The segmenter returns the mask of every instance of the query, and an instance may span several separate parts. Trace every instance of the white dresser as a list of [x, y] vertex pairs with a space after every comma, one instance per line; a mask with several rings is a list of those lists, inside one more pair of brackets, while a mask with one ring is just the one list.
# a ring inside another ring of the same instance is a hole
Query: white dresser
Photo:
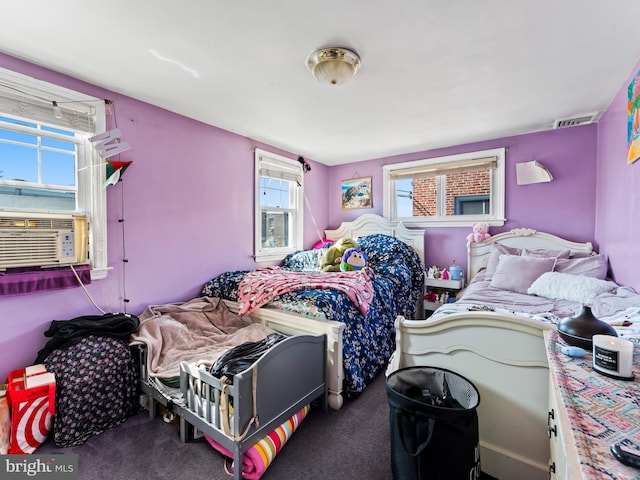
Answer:
[[572, 358], [561, 353], [560, 349], [563, 344], [555, 330], [549, 330], [545, 334], [550, 376], [548, 429], [550, 441], [551, 456], [549, 470], [551, 479], [564, 480], [596, 479], [619, 480], [640, 480], [640, 470], [625, 466], [616, 460], [610, 451], [610, 446], [623, 439], [628, 438], [640, 445], [640, 350], [635, 347], [633, 372], [637, 379], [633, 381], [616, 380], [593, 371], [591, 353], [582, 358]]

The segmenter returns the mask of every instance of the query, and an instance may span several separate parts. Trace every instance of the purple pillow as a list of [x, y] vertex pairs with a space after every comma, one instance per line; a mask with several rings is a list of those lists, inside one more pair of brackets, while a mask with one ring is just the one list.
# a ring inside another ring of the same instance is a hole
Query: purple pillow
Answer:
[[485, 272], [485, 279], [489, 280], [495, 272], [500, 259], [500, 256], [505, 254], [516, 255], [520, 255], [521, 250], [517, 248], [507, 246], [499, 243], [495, 243], [492, 247], [488, 258], [486, 267]]
[[544, 257], [508, 255], [502, 255], [498, 263], [497, 267], [490, 284], [491, 287], [525, 294], [534, 281], [544, 273], [552, 271], [556, 262], [556, 258]]
[[586, 257], [579, 257], [567, 259], [558, 259], [555, 266], [554, 270], [561, 273], [566, 273], [576, 275], [581, 275], [596, 278], [602, 280], [606, 280], [608, 266], [606, 257], [600, 253]]
[[537, 249], [530, 249], [524, 248], [521, 253], [521, 255], [526, 256], [548, 257], [568, 259], [570, 258], [571, 252], [570, 250], [554, 250], [541, 248]]

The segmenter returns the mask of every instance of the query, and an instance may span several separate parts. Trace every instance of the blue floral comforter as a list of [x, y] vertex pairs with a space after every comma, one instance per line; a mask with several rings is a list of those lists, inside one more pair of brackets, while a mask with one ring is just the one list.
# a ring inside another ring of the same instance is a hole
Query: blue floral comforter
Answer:
[[[292, 292], [281, 295], [272, 302], [281, 306], [291, 303], [297, 305], [314, 305], [311, 309], [295, 308], [299, 310], [312, 310], [315, 315], [322, 315], [328, 319], [345, 323], [343, 346], [347, 395], [354, 395], [362, 391], [385, 366], [393, 351], [395, 339], [394, 320], [399, 315], [414, 319], [417, 303], [423, 296], [424, 270], [420, 258], [414, 249], [393, 237], [376, 233], [357, 239], [361, 249], [367, 256], [368, 264], [375, 273], [373, 282], [374, 296], [367, 314], [363, 315], [343, 292], [325, 289], [311, 289]], [[201, 292], [203, 296], [218, 297], [234, 301], [238, 301], [238, 285], [247, 271], [225, 272], [205, 284]], [[321, 249], [307, 250], [291, 254], [283, 261], [282, 268], [297, 271], [319, 270], [319, 260], [330, 244]]]

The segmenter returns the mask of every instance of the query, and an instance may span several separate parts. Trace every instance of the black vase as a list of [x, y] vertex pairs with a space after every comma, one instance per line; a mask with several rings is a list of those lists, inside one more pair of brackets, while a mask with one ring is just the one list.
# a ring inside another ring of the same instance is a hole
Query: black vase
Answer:
[[583, 348], [590, 352], [593, 348], [592, 336], [598, 334], [617, 336], [615, 329], [609, 324], [598, 319], [593, 314], [590, 307], [585, 305], [582, 309], [580, 313], [574, 316], [563, 318], [557, 325], [559, 335], [567, 344]]

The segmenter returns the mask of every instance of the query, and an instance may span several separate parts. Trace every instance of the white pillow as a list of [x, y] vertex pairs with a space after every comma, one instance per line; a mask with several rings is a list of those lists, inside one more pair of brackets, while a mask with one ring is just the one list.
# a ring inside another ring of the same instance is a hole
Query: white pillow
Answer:
[[592, 277], [555, 272], [548, 272], [543, 274], [536, 280], [532, 284], [527, 293], [533, 295], [541, 296], [553, 299], [574, 301], [590, 305], [592, 304], [596, 296], [614, 290], [617, 286], [616, 282], [602, 280]]

